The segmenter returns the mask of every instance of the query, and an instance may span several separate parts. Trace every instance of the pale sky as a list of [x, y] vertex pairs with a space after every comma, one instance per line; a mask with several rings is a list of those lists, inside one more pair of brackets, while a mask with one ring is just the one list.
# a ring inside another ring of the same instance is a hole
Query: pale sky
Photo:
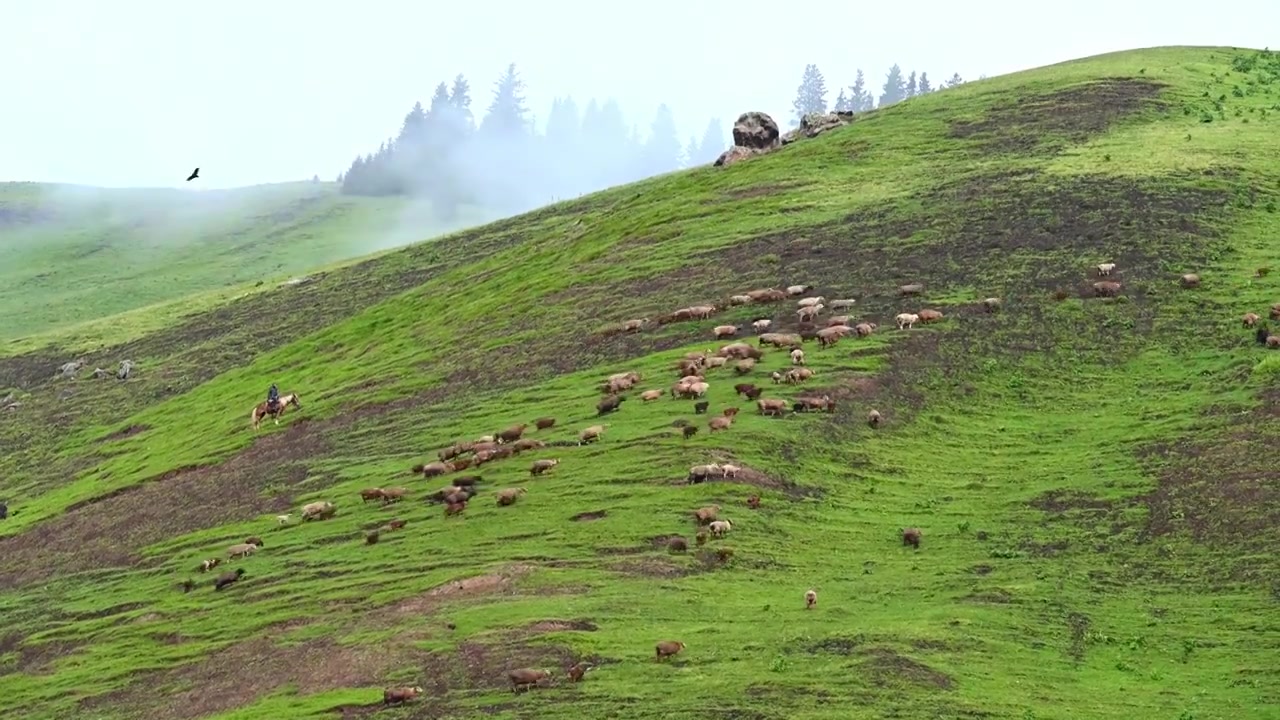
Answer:
[[1115, 50], [1164, 45], [1280, 46], [1280, 1], [1242, 0], [1218, 6], [1193, 6], [1153, 0], [1085, 0], [1056, 3], [1019, 1], [854, 3], [847, 0], [813, 0], [799, 4], [738, 0], [650, 0], [639, 5], [578, 0], [431, 2], [368, 0], [353, 3], [283, 0], [180, 2], [169, 0], [0, 0], [0, 180], [54, 181], [107, 186], [181, 186], [190, 168], [201, 165], [205, 188], [334, 176], [395, 131], [414, 100], [427, 101], [436, 83], [461, 72], [470, 79], [477, 112], [487, 106], [492, 82], [511, 60], [519, 65], [532, 111], [543, 121], [555, 95], [617, 97], [629, 121], [646, 129], [659, 102], [672, 106], [683, 139], [700, 134], [710, 116], [719, 116], [727, 127], [743, 110], [762, 109], [784, 123], [805, 63], [816, 63], [825, 75], [831, 100], [861, 67], [876, 88], [893, 62], [941, 81], [958, 71], [967, 81]]

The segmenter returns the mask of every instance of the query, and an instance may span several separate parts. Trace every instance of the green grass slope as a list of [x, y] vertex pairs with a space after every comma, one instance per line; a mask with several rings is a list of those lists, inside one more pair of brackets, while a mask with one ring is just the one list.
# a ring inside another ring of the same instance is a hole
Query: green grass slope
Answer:
[[[451, 229], [434, 224], [427, 206], [409, 206], [397, 198], [357, 198], [340, 195], [334, 183], [295, 183], [213, 191], [122, 190], [30, 183], [0, 183], [0, 341], [7, 356], [54, 340], [65, 346], [92, 348], [125, 340], [227, 300], [250, 289], [377, 249]], [[478, 219], [467, 215], [454, 228]], [[116, 315], [134, 310], [124, 323]]]
[[[1260, 346], [1240, 319], [1280, 301], [1280, 275], [1256, 272], [1275, 260], [1280, 223], [1280, 55], [1228, 48], [1163, 48], [1100, 56], [961, 86], [872, 113], [847, 127], [726, 169], [705, 168], [630, 185], [334, 270], [305, 285], [254, 293], [88, 356], [90, 368], [128, 357], [140, 364], [133, 380], [53, 379], [67, 352], [51, 347], [0, 360], [0, 379], [21, 406], [0, 413], [0, 491], [15, 511], [0, 527], [0, 712], [7, 718], [745, 718], [756, 720], [830, 718], [1280, 718], [1280, 542], [1275, 458], [1280, 352]], [[572, 443], [595, 419], [600, 380], [617, 371], [643, 372], [640, 389], [670, 387], [683, 354], [717, 346], [710, 328], [768, 315], [782, 329], [796, 328], [795, 302], [722, 309], [711, 320], [672, 323], [630, 335], [602, 333], [613, 323], [787, 283], [809, 283], [826, 298], [856, 297], [855, 318], [880, 324], [871, 337], [804, 347], [816, 377], [803, 386], [774, 386], [767, 375], [790, 364], [774, 349], [746, 376], [708, 369], [710, 414], [743, 408], [732, 428], [712, 435], [690, 400], [628, 398], [597, 445]], [[547, 415], [559, 423], [532, 435], [554, 444], [481, 466], [482, 491], [458, 518], [423, 499], [446, 482], [406, 472], [448, 444]], [[765, 418], [732, 391], [745, 380], [784, 400], [821, 391], [837, 399], [836, 412]], [[237, 585], [215, 592], [194, 566], [251, 534], [266, 540]], [[734, 524], [729, 535], [683, 554], [666, 552], [667, 537], [695, 538], [691, 510], [714, 502]], [[254, 434], [247, 416], [271, 380], [301, 395], [303, 408]], [[557, 671], [549, 686], [515, 696], [504, 673], [522, 665]], [[746, 468], [737, 479], [685, 485], [688, 467], [717, 459]], [[274, 516], [325, 498], [339, 507], [334, 519], [278, 526]], [[1095, 265], [1113, 260], [1124, 292], [1115, 300], [1091, 297]], [[421, 684], [426, 696], [403, 708], [381, 709], [382, 687]], [[944, 321], [898, 332], [893, 316], [928, 306], [944, 311]], [[361, 488], [403, 485], [410, 499], [387, 507], [359, 501]], [[368, 546], [364, 534], [394, 517], [409, 523]], [[677, 658], [654, 662], [655, 642], [686, 642]], [[576, 660], [596, 666], [579, 685], [561, 675]], [[527, 488], [517, 505], [497, 507], [497, 489]], [[919, 550], [901, 545], [904, 526], [924, 530]], [[553, 457], [559, 466], [532, 478], [530, 462]], [[923, 298], [900, 298], [899, 284], [923, 283]], [[683, 418], [702, 428], [686, 441], [672, 424]], [[1180, 287], [1184, 272], [1201, 274], [1200, 288]], [[870, 408], [885, 414], [879, 429], [865, 424]]]

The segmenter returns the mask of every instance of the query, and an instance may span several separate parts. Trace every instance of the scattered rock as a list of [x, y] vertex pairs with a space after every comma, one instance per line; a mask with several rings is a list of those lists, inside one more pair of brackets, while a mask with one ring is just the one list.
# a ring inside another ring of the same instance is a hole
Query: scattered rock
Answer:
[[303, 276], [301, 277], [295, 277], [280, 283], [279, 287], [291, 287], [303, 285], [311, 282], [315, 280], [315, 276]]
[[66, 363], [59, 367], [58, 372], [65, 379], [74, 379], [75, 375], [86, 363], [82, 360], [75, 360]]
[[117, 379], [122, 380], [126, 380], [132, 375], [134, 364], [131, 360], [126, 359], [126, 360], [121, 361], [119, 369], [116, 374]]
[[813, 138], [826, 131], [847, 125], [854, 119], [855, 113], [848, 111], [837, 111], [828, 113], [810, 113], [802, 117], [799, 127], [785, 134], [781, 139], [781, 145], [786, 145], [800, 139]]
[[781, 146], [779, 129], [777, 124], [766, 112], [750, 111], [739, 116], [733, 128], [734, 146], [725, 151], [713, 164], [718, 167], [730, 165], [742, 159], [769, 152]]
[[113, 374], [111, 372], [102, 368], [95, 368], [91, 375], [95, 379], [101, 379], [106, 378], [111, 376]]

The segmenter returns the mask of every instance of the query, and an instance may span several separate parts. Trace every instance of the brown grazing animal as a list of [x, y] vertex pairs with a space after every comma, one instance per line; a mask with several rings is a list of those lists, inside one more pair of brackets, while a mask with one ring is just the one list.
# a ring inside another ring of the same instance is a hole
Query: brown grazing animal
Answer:
[[506, 429], [500, 432], [495, 434], [496, 440], [500, 443], [509, 443], [520, 439], [528, 425], [524, 423], [522, 423]]
[[534, 462], [530, 469], [530, 475], [540, 475], [552, 469], [559, 463], [559, 459], [542, 459]]
[[597, 414], [598, 416], [617, 411], [620, 405], [626, 398], [621, 396], [611, 395], [597, 403]]
[[187, 593], [194, 589], [195, 585], [195, 581], [191, 579], [185, 579], [180, 585], [184, 593]]
[[225, 587], [235, 583], [243, 577], [245, 571], [241, 568], [237, 568], [234, 572], [225, 572], [215, 579], [214, 584], [215, 591], [219, 591]]
[[668, 540], [668, 550], [673, 553], [682, 553], [687, 552], [688, 548], [687, 540], [682, 537], [673, 537]]
[[534, 421], [535, 429], [538, 430], [544, 430], [553, 427], [556, 423], [556, 419], [551, 417], [542, 417], [544, 418], [539, 418]]
[[466, 508], [466, 500], [461, 502], [455, 502], [447, 503], [445, 507], [445, 516], [447, 517], [461, 514]]
[[509, 671], [508, 676], [513, 688], [513, 693], [518, 691], [522, 688], [527, 690], [531, 686], [535, 686], [543, 679], [550, 677], [550, 673], [543, 670], [536, 670], [528, 668], [521, 668]]
[[261, 548], [264, 544], [260, 537], [254, 536], [250, 536], [244, 540], [244, 544], [250, 544], [255, 545]]
[[566, 673], [570, 680], [575, 683], [581, 681], [582, 679], [590, 668], [591, 667], [584, 662], [580, 662], [567, 669]]
[[668, 658], [677, 654], [687, 647], [683, 642], [675, 641], [661, 641], [656, 644], [655, 648], [656, 652], [655, 661], [659, 661], [665, 658]]
[[389, 688], [384, 690], [383, 705], [390, 705], [403, 703], [414, 699], [424, 692], [423, 688], [415, 686], [411, 687]]
[[698, 431], [698, 427], [690, 425], [687, 425], [682, 428], [682, 434], [684, 439], [688, 439], [694, 436]]
[[806, 609], [811, 609], [815, 607], [817, 602], [817, 592], [811, 589], [805, 593]]
[[496, 494], [498, 506], [509, 506], [514, 504], [520, 497], [526, 493], [526, 488], [521, 487], [517, 488], [505, 489]]
[[702, 401], [695, 403], [694, 410], [695, 414], [704, 414], [707, 410], [709, 406], [709, 401]]
[[1261, 318], [1256, 314], [1251, 312], [1245, 314], [1243, 317], [1243, 327], [1248, 328], [1254, 327]]
[[392, 519], [384, 526], [388, 530], [398, 530], [404, 528], [407, 523], [407, 520], [401, 519]]
[[747, 506], [751, 509], [759, 509], [761, 505], [761, 501], [759, 495], [753, 495], [748, 497], [747, 502]]
[[922, 533], [920, 529], [916, 528], [906, 528], [902, 530], [902, 542], [903, 546], [911, 545], [915, 549], [919, 549], [920, 544], [922, 537]]
[[697, 545], [701, 547], [701, 546], [705, 545], [708, 540], [708, 534], [704, 531], [699, 531], [695, 536], [695, 541]]
[[198, 567], [199, 572], [207, 572], [221, 563], [221, 558], [211, 558], [204, 560]]
[[1122, 287], [1120, 283], [1112, 281], [1100, 281], [1092, 284], [1095, 297], [1114, 297], [1119, 295]]
[[376, 544], [379, 540], [380, 536], [380, 532], [378, 530], [374, 530], [366, 534], [366, 544], [371, 545]]
[[1181, 276], [1180, 281], [1183, 287], [1190, 288], [1199, 287], [1201, 280], [1197, 274], [1192, 273], [1190, 274], [1185, 274]]
[[878, 410], [872, 409], [868, 414], [868, 423], [870, 427], [875, 428], [881, 424], [882, 420], [882, 415]]
[[383, 490], [380, 488], [370, 488], [359, 491], [362, 498], [362, 502], [366, 503], [370, 500], [379, 500], [383, 498]]

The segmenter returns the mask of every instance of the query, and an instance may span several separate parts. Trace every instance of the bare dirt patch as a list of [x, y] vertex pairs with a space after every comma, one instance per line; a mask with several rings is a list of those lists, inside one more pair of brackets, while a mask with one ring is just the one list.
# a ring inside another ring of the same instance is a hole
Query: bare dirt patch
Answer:
[[101, 438], [98, 442], [110, 442], [130, 437], [146, 430], [150, 429], [150, 426], [143, 424], [134, 424], [121, 429], [105, 436]]
[[597, 510], [579, 513], [571, 517], [570, 520], [575, 521], [589, 521], [601, 519], [607, 516], [607, 510]]
[[951, 677], [916, 660], [900, 654], [889, 648], [877, 647], [858, 651], [867, 657], [861, 664], [863, 670], [873, 682], [879, 685], [886, 685], [906, 683], [931, 686], [938, 689], [951, 690], [955, 684]]
[[1037, 154], [1058, 152], [1070, 144], [1078, 144], [1106, 131], [1113, 124], [1156, 103], [1156, 99], [1164, 85], [1153, 81], [1136, 78], [1108, 78], [1041, 95], [1020, 96], [1017, 101], [1000, 104], [991, 108], [982, 119], [971, 121], [954, 121], [951, 125], [951, 137], [976, 141], [983, 151], [991, 153]]
[[605, 566], [611, 571], [633, 576], [664, 578], [671, 578], [682, 577], [695, 573], [695, 569], [687, 565], [678, 565], [670, 560], [656, 557], [646, 557], [616, 561]]
[[282, 477], [304, 480], [306, 463], [329, 449], [327, 443], [303, 421], [292, 423], [286, 431], [261, 437], [253, 445], [220, 465], [183, 472], [162, 479], [129, 487], [127, 491], [77, 507], [57, 519], [47, 521], [23, 533], [0, 539], [0, 589], [12, 589], [53, 577], [86, 570], [139, 565], [137, 549], [173, 536], [176, 531], [188, 532], [254, 518], [262, 514], [287, 510], [292, 502], [287, 496], [264, 497], [261, 492], [269, 486], [278, 486]]
[[429, 614], [445, 603], [459, 599], [508, 594], [513, 594], [516, 581], [531, 571], [533, 567], [515, 563], [496, 572], [455, 580], [436, 587], [420, 595], [403, 600], [389, 608], [393, 614], [419, 616]]
[[1048, 513], [1059, 514], [1075, 510], [1107, 510], [1113, 506], [1112, 502], [1091, 497], [1077, 491], [1069, 490], [1052, 490], [1034, 498], [1029, 503], [1032, 507]]

